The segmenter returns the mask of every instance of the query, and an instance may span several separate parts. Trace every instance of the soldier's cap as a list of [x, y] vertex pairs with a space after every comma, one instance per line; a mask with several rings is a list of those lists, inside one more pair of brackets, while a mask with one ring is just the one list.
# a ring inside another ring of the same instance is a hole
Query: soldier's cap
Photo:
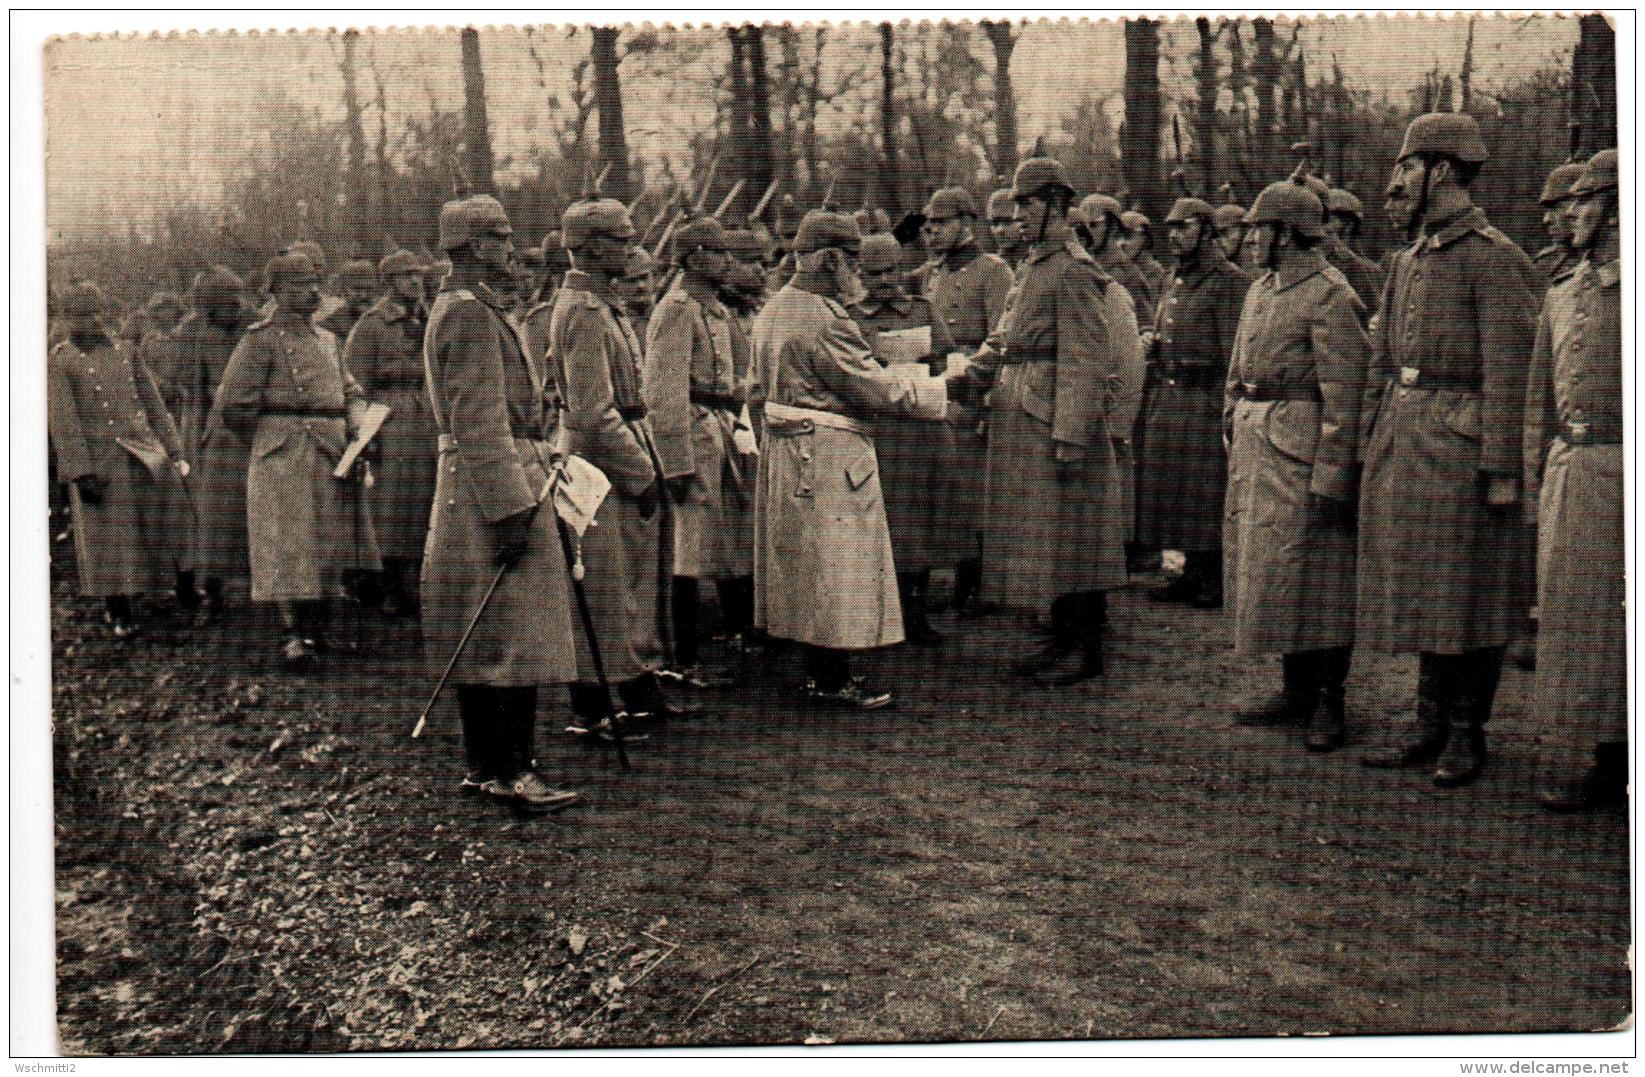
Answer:
[[1123, 225], [1122, 217], [1124, 212], [1122, 205], [1115, 197], [1101, 193], [1094, 193], [1087, 196], [1080, 202], [1078, 209], [1081, 215], [1080, 223], [1091, 224], [1104, 217], [1108, 217]]
[[175, 310], [182, 310], [185, 306], [182, 299], [174, 292], [164, 290], [153, 293], [146, 305], [150, 311], [168, 307]]
[[1359, 221], [1363, 222], [1363, 206], [1361, 200], [1349, 191], [1339, 188], [1330, 188], [1325, 203], [1328, 213], [1350, 216]]
[[1246, 222], [1246, 216], [1247, 210], [1239, 205], [1230, 203], [1219, 206], [1215, 209], [1214, 219], [1215, 225], [1219, 231], [1235, 226], [1244, 226]]
[[975, 218], [977, 214], [976, 206], [971, 194], [966, 188], [956, 186], [940, 188], [931, 195], [923, 209], [924, 216], [930, 223], [939, 223], [956, 218]]
[[1413, 119], [1406, 130], [1403, 143], [1395, 161], [1401, 161], [1414, 155], [1450, 156], [1465, 164], [1481, 165], [1490, 157], [1473, 116], [1463, 113], [1437, 112], [1424, 114]]
[[367, 259], [352, 259], [344, 264], [340, 272], [340, 279], [344, 286], [356, 284], [375, 286], [378, 282], [378, 267]]
[[93, 316], [103, 313], [109, 309], [107, 298], [103, 291], [96, 283], [89, 281], [77, 281], [70, 285], [62, 295], [60, 306], [63, 316]]
[[677, 226], [670, 240], [670, 258], [675, 265], [682, 265], [691, 254], [699, 250], [716, 251], [725, 251], [725, 230], [720, 221], [712, 217], [704, 217], [691, 220]]
[[1146, 215], [1138, 211], [1132, 210], [1121, 213], [1121, 222], [1128, 231], [1135, 232], [1147, 232], [1152, 226], [1152, 222]]
[[763, 260], [768, 254], [768, 245], [753, 229], [732, 229], [725, 232], [723, 238], [724, 249], [741, 260]]
[[876, 273], [898, 269], [901, 264], [901, 246], [893, 236], [887, 233], [875, 233], [863, 237], [861, 245], [860, 266], [863, 273]]
[[312, 261], [305, 255], [293, 252], [278, 254], [268, 262], [265, 271], [268, 290], [272, 292], [285, 285], [292, 284], [318, 284], [319, 276]]
[[312, 240], [299, 240], [288, 245], [283, 253], [290, 253], [299, 254], [309, 259], [314, 266], [319, 266], [326, 261], [325, 253], [322, 247], [316, 242]]
[[1586, 162], [1575, 161], [1562, 164], [1553, 169], [1547, 177], [1538, 200], [1541, 206], [1550, 207], [1558, 204], [1568, 197], [1572, 186], [1581, 175], [1586, 167]]
[[195, 307], [228, 301], [238, 302], [240, 293], [245, 287], [245, 282], [225, 266], [217, 265], [196, 275], [191, 286], [191, 296]]
[[657, 260], [640, 245], [636, 245], [629, 250], [624, 269], [624, 278], [630, 280], [636, 280], [647, 277], [657, 269]]
[[793, 250], [798, 254], [808, 254], [827, 249], [838, 249], [855, 254], [861, 249], [862, 239], [858, 223], [852, 216], [832, 210], [818, 209], [806, 214], [793, 238]]
[[543, 254], [537, 246], [525, 246], [514, 251], [514, 258], [518, 264], [536, 269], [546, 267], [546, 261]]
[[377, 268], [380, 275], [385, 279], [396, 275], [415, 274], [419, 275], [425, 270], [416, 255], [407, 250], [401, 249], [393, 252], [380, 260]]
[[1167, 225], [1198, 219], [1215, 220], [1216, 211], [1209, 203], [1201, 199], [1192, 197], [1177, 198], [1171, 207], [1166, 219]]
[[1014, 175], [1011, 191], [1012, 199], [1018, 201], [1042, 196], [1049, 191], [1059, 191], [1071, 199], [1075, 192], [1060, 161], [1049, 157], [1032, 157], [1019, 163]]
[[1604, 149], [1595, 154], [1586, 165], [1583, 172], [1573, 184], [1570, 191], [1571, 196], [1578, 197], [1618, 187], [1618, 154], [1616, 149]]
[[590, 239], [598, 236], [624, 241], [635, 238], [636, 233], [626, 205], [616, 199], [600, 198], [574, 203], [564, 211], [561, 224], [561, 243], [567, 250], [576, 251], [583, 249]]
[[1011, 188], [1001, 188], [991, 193], [988, 199], [986, 207], [987, 218], [991, 222], [1014, 219], [1014, 213], [1012, 193]]
[[464, 246], [479, 236], [509, 236], [513, 231], [504, 208], [494, 196], [481, 194], [447, 202], [440, 208], [438, 245], [442, 251], [450, 251]]
[[1323, 237], [1323, 206], [1319, 199], [1304, 186], [1288, 181], [1280, 181], [1269, 186], [1260, 193], [1246, 217], [1246, 223], [1252, 225], [1283, 223], [1304, 237], [1316, 239]]

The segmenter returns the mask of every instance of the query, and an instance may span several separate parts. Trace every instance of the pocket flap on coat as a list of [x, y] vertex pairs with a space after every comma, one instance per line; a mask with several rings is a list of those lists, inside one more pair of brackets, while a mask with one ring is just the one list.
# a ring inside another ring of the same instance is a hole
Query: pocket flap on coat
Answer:
[[1482, 433], [1481, 402], [1477, 396], [1468, 395], [1462, 398], [1443, 411], [1443, 421], [1450, 430], [1463, 437], [1473, 441], [1481, 441]]
[[851, 490], [859, 490], [873, 477], [877, 470], [877, 459], [871, 451], [860, 457], [845, 469], [845, 475]]
[[1312, 464], [1316, 455], [1320, 431], [1319, 427], [1320, 409], [1319, 405], [1304, 401], [1280, 401], [1271, 407], [1266, 424], [1269, 442], [1282, 454], [1298, 461]]

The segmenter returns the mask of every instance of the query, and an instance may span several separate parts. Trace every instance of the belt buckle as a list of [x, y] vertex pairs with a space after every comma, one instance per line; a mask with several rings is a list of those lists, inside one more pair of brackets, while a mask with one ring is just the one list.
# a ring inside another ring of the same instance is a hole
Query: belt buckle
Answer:
[[1420, 378], [1420, 369], [1413, 367], [1402, 367], [1400, 371], [1400, 384], [1407, 388], [1416, 386]]

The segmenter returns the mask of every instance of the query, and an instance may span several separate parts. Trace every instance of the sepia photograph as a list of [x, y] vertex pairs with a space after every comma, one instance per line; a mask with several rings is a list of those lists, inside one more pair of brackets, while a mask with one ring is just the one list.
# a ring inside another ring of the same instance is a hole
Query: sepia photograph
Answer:
[[686, 9], [573, 20], [563, 13], [272, 12], [244, 27], [132, 32], [112, 14], [14, 28], [13, 57], [31, 56], [33, 105], [15, 97], [12, 194], [12, 988], [41, 1024], [13, 1057], [240, 1056], [759, 1048], [825, 1056], [894, 1051], [1219, 1053], [1632, 1058], [1634, 1038], [1628, 495], [1623, 248], [1633, 240], [1633, 12], [997, 12], [695, 13]]

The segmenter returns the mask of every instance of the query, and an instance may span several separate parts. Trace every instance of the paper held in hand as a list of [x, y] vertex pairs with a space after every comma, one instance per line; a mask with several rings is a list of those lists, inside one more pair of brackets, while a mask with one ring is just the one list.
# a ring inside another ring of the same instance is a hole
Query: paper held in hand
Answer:
[[972, 364], [972, 360], [969, 355], [959, 352], [949, 353], [946, 359], [946, 367], [944, 377], [949, 380], [956, 380], [964, 377], [966, 372]]
[[917, 362], [931, 353], [931, 331], [929, 325], [915, 328], [882, 331], [877, 334], [875, 349], [878, 355], [889, 367]]
[[355, 436], [346, 448], [333, 472], [333, 477], [341, 479], [346, 477], [363, 451], [380, 430], [393, 411], [388, 405], [380, 403], [371, 403], [366, 407]]
[[579, 539], [587, 531], [611, 487], [610, 481], [600, 469], [579, 456], [571, 455], [566, 458], [561, 478], [554, 490], [554, 509]]

